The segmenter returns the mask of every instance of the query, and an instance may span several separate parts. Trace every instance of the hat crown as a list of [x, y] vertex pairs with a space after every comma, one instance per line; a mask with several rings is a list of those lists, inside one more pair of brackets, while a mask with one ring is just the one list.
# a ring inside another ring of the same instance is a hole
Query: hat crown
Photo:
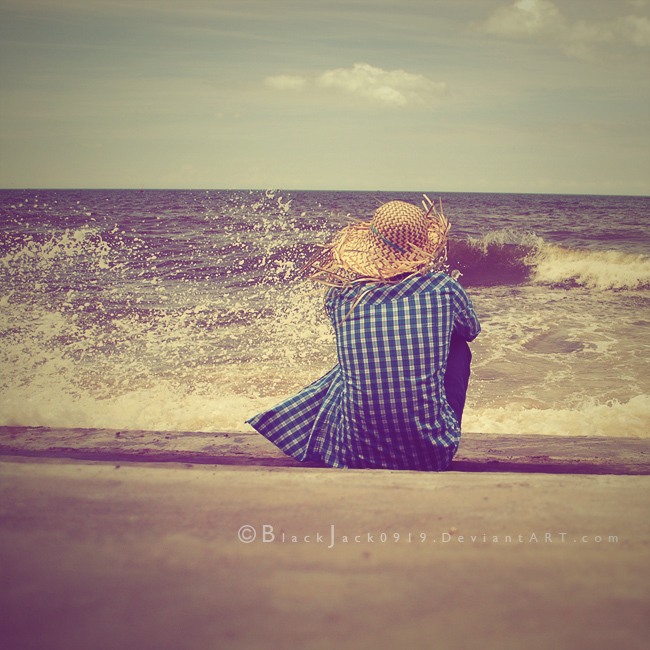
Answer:
[[354, 282], [389, 282], [406, 274], [423, 273], [432, 270], [443, 270], [447, 257], [447, 235], [450, 224], [442, 212], [436, 212], [432, 201], [427, 213], [418, 207], [401, 201], [391, 201], [378, 208], [370, 220], [361, 221], [357, 220], [340, 231], [323, 253], [319, 254], [311, 265], [315, 272], [310, 278], [330, 286], [342, 287]]
[[427, 218], [424, 212], [416, 206], [400, 201], [391, 201], [381, 206], [375, 211], [372, 221], [373, 231], [382, 238], [399, 248], [407, 249], [413, 246], [421, 248], [426, 245], [428, 238], [428, 229]]

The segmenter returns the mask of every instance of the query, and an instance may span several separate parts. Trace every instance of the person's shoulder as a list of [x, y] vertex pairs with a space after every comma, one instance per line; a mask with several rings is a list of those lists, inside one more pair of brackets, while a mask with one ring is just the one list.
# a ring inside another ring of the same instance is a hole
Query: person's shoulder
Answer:
[[423, 275], [422, 280], [421, 290], [424, 291], [442, 293], [459, 297], [463, 299], [468, 299], [469, 297], [466, 290], [457, 279], [441, 271]]
[[427, 288], [431, 290], [439, 290], [443, 288], [449, 288], [453, 289], [462, 288], [460, 284], [452, 277], [441, 271], [435, 271], [425, 274], [421, 278], [421, 284], [423, 288]]

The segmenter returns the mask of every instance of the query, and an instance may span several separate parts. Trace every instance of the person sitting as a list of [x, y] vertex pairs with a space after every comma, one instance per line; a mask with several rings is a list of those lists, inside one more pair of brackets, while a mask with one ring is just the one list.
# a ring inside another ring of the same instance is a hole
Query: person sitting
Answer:
[[427, 212], [407, 202], [391, 201], [377, 208], [372, 218], [345, 227], [310, 265], [312, 280], [329, 286], [324, 303], [335, 333], [338, 363], [332, 370], [294, 396], [248, 420], [252, 427], [291, 457], [339, 468], [378, 468], [402, 470], [442, 471], [448, 468], [460, 442], [461, 424], [470, 374], [471, 354], [468, 343], [480, 333], [480, 324], [469, 296], [457, 280], [446, 274], [449, 222], [432, 204]]

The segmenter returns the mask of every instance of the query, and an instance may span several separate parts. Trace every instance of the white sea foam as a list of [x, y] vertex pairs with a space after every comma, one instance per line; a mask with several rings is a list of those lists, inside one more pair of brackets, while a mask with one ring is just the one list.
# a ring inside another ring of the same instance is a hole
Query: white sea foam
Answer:
[[497, 408], [466, 408], [463, 420], [463, 427], [466, 431], [486, 433], [527, 434], [536, 434], [558, 436], [601, 436], [650, 438], [650, 395], [637, 395], [624, 404], [614, 400], [604, 404], [593, 403], [573, 409], [550, 408], [546, 409], [528, 408], [519, 403]]
[[544, 239], [531, 231], [511, 227], [489, 231], [479, 238], [469, 237], [468, 241], [473, 247], [486, 253], [492, 247], [497, 247], [509, 245], [519, 246], [534, 249], [540, 249], [544, 244]]
[[540, 248], [534, 258], [534, 282], [551, 285], [569, 283], [600, 290], [619, 289], [638, 289], [650, 287], [650, 258], [642, 255], [634, 255], [612, 250], [600, 251], [586, 249], [568, 248], [548, 244]]
[[95, 228], [84, 227], [75, 230], [67, 229], [62, 232], [51, 232], [48, 238], [41, 242], [28, 238], [22, 246], [0, 258], [0, 263], [7, 267], [11, 264], [25, 262], [41, 269], [66, 261], [69, 265], [75, 263], [80, 257], [91, 258], [101, 268], [109, 268], [106, 259], [111, 253], [110, 248]]
[[252, 430], [244, 421], [257, 413], [270, 407], [278, 401], [278, 397], [255, 397], [216, 389], [200, 394], [183, 392], [175, 385], [162, 382], [152, 388], [129, 391], [110, 398], [96, 399], [91, 393], [73, 394], [54, 385], [40, 389], [11, 389], [5, 393], [0, 401], [0, 426], [36, 426], [74, 428], [98, 428], [163, 431], [241, 431]]
[[[286, 397], [289, 393], [263, 396], [233, 392], [215, 387], [202, 393], [187, 393], [170, 383], [161, 382], [154, 387], [126, 392], [113, 397], [99, 400], [87, 393], [75, 396], [54, 386], [37, 390], [13, 389], [4, 394], [0, 408], [0, 426], [39, 426], [77, 428], [107, 428], [167, 431], [253, 431], [244, 421], [253, 415], [269, 408]], [[612, 400], [604, 404], [593, 403], [573, 409], [551, 408], [529, 408], [519, 403], [496, 408], [467, 407], [463, 419], [463, 430], [480, 433], [533, 434], [556, 436], [598, 436], [650, 438], [650, 395], [639, 395], [624, 403]]]

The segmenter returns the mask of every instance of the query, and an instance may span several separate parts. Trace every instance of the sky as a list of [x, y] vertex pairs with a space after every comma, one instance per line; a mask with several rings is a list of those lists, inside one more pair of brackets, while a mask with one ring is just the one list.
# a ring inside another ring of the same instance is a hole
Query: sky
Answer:
[[128, 188], [431, 191], [650, 195], [650, 0], [208, 0], [0, 0], [0, 188]]

